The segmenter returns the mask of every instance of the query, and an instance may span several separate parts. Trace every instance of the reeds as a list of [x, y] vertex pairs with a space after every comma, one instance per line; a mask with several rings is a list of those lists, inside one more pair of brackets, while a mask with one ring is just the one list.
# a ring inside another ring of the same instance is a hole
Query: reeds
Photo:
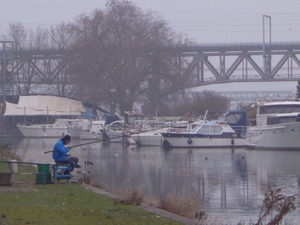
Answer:
[[262, 224], [274, 225], [281, 224], [282, 220], [283, 220], [284, 216], [293, 211], [296, 209], [295, 205], [296, 195], [286, 196], [282, 194], [282, 190], [281, 188], [277, 188], [273, 185], [269, 184], [266, 191], [264, 195], [264, 199], [262, 204], [259, 216], [258, 221], [255, 225], [264, 225]]
[[127, 204], [136, 205], [140, 205], [143, 201], [144, 203], [144, 197], [143, 199], [144, 194], [141, 189], [136, 186], [130, 186], [132, 187], [123, 188], [119, 190], [118, 190], [116, 194], [121, 195], [123, 199], [116, 202], [118, 203]]
[[199, 195], [195, 193], [194, 193], [187, 196], [179, 196], [175, 194], [168, 194], [160, 199], [158, 207], [162, 209], [173, 213], [184, 217], [192, 219], [201, 220], [205, 218], [206, 216], [205, 212], [200, 210], [202, 203], [202, 201]]

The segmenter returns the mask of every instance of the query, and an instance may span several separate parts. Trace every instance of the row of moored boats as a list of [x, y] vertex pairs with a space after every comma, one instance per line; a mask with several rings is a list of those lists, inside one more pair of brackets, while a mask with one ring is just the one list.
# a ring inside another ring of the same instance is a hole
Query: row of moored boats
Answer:
[[277, 149], [281, 150], [290, 149], [300, 149], [300, 99], [257, 99], [256, 104], [257, 109], [256, 118], [250, 122], [247, 119], [246, 111], [236, 110], [227, 112], [216, 120], [208, 120], [206, 116], [201, 119], [193, 121], [161, 122], [145, 119], [135, 120], [128, 124], [128, 118], [126, 123], [116, 115], [107, 116], [105, 120], [99, 120], [91, 121], [88, 119], [58, 119], [52, 124], [17, 125], [24, 137], [60, 137], [68, 133], [74, 138], [79, 138], [85, 140], [96, 140], [110, 142], [118, 142], [148, 146], [160, 146], [172, 148], [194, 148], [231, 147], [242, 147], [262, 149]]

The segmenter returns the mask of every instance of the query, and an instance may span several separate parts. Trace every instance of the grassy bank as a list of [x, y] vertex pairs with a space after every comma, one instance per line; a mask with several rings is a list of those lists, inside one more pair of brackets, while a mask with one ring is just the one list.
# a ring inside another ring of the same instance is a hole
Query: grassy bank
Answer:
[[[53, 184], [35, 184], [35, 176], [36, 168], [29, 166], [24, 166], [20, 165], [18, 174], [13, 175], [13, 186], [0, 186], [0, 225], [7, 225], [30, 224], [44, 224], [42, 225], [65, 224], [79, 225], [86, 224], [121, 224], [151, 224], [164, 225], [168, 224], [176, 225], [181, 223], [165, 218], [156, 215], [143, 210], [136, 206], [132, 205], [124, 205], [113, 199], [96, 193], [76, 183], [68, 183], [64, 181]], [[6, 163], [0, 163], [0, 172], [8, 171], [8, 167]]]
[[180, 223], [170, 220], [142, 210], [135, 206], [115, 204], [113, 199], [97, 194], [89, 190], [74, 184], [63, 183], [52, 185], [29, 185], [27, 190], [23, 189], [22, 191], [14, 192], [0, 192], [0, 200], [1, 224], [42, 224], [46, 225], [61, 224], [70, 224], [74, 225], [91, 224], [153, 224], [161, 225], [170, 224], [175, 225]]

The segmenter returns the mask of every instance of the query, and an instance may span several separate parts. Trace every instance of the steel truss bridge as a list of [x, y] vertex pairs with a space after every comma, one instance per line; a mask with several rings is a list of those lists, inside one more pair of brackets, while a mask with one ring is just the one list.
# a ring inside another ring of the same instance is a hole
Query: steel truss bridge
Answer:
[[226, 82], [238, 82], [261, 81], [292, 81], [300, 79], [300, 62], [299, 58], [300, 50], [300, 42], [281, 42], [266, 45], [262, 43], [243, 43], [221, 44], [196, 45], [192, 46], [185, 46], [177, 48], [179, 60], [186, 58], [190, 58], [189, 67], [182, 73], [195, 78], [194, 86]]
[[[206, 44], [188, 45], [177, 47], [169, 47], [162, 50], [169, 52], [174, 56], [176, 63], [176, 69], [175, 73], [187, 77], [188, 85], [184, 88], [219, 83], [234, 82], [267, 81], [294, 81], [300, 79], [300, 42], [275, 42], [271, 44], [259, 43], [248, 43]], [[74, 62], [74, 57], [76, 53], [69, 50], [45, 50], [41, 49], [33, 50], [24, 50], [14, 51], [12, 46], [13, 42], [0, 41], [0, 89], [3, 94], [3, 87], [10, 92], [6, 86], [13, 83], [16, 75], [21, 74], [25, 71], [35, 71], [36, 83], [43, 84], [55, 83], [64, 72], [67, 67]]]

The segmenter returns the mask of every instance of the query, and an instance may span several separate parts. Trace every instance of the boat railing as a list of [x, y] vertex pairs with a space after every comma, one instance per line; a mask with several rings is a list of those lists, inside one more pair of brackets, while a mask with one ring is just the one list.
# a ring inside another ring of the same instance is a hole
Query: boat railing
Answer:
[[167, 133], [178, 133], [187, 131], [186, 128], [178, 127], [170, 127], [167, 129]]
[[247, 126], [237, 126], [233, 125], [231, 126], [233, 130], [237, 133], [246, 133], [247, 131]]
[[256, 100], [256, 104], [262, 104], [268, 102], [276, 102], [291, 101], [299, 101], [300, 103], [300, 99], [298, 98], [261, 98]]
[[256, 119], [248, 119], [247, 122], [247, 126], [256, 126], [257, 122], [256, 124]]

